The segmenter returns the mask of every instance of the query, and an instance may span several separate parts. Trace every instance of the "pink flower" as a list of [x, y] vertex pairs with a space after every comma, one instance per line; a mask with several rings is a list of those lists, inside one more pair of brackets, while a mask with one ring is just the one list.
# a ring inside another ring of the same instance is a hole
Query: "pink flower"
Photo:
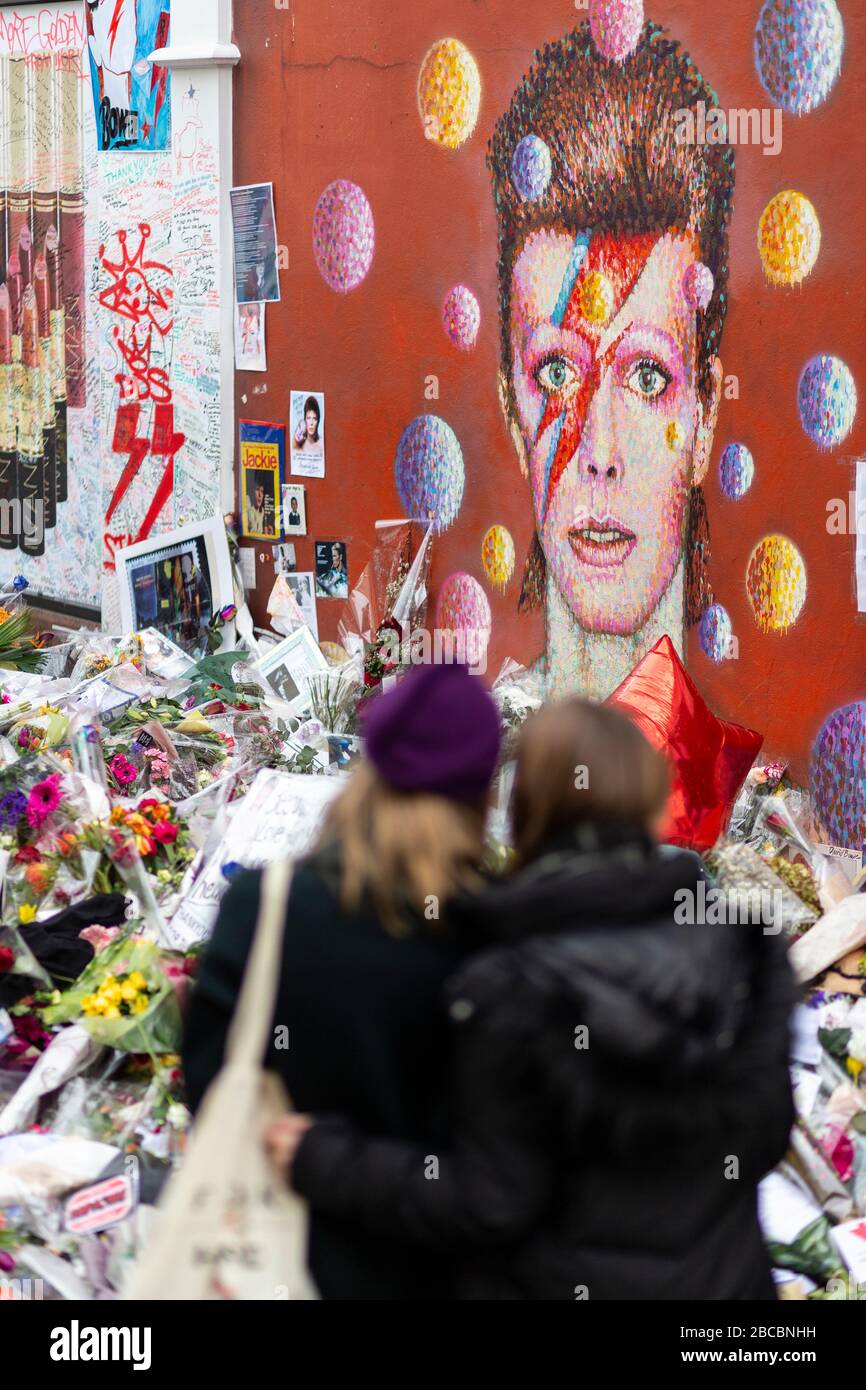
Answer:
[[111, 773], [118, 785], [127, 786], [134, 782], [138, 776], [138, 770], [134, 764], [122, 754], [118, 753], [111, 760], [109, 766]]
[[15, 956], [13, 951], [7, 947], [0, 947], [0, 975], [11, 971], [15, 961]]
[[26, 816], [30, 827], [38, 831], [60, 804], [61, 796], [59, 785], [60, 773], [55, 773], [33, 787], [28, 798]]
[[107, 948], [119, 934], [121, 929], [117, 927], [107, 927], [99, 925], [93, 925], [79, 932], [79, 937], [92, 945], [97, 953]]
[[177, 998], [178, 1003], [182, 1008], [188, 994], [191, 981], [190, 976], [185, 967], [185, 961], [162, 960], [160, 964], [163, 972], [171, 984]]

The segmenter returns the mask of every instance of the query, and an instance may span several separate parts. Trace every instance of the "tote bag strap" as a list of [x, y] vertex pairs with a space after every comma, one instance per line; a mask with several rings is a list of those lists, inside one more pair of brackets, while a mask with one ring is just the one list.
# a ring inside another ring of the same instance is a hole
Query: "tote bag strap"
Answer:
[[276, 1002], [281, 965], [284, 927], [293, 872], [292, 861], [284, 860], [269, 864], [262, 877], [258, 916], [251, 949], [244, 974], [239, 998], [229, 1030], [226, 1051], [226, 1063], [254, 1065], [261, 1066]]

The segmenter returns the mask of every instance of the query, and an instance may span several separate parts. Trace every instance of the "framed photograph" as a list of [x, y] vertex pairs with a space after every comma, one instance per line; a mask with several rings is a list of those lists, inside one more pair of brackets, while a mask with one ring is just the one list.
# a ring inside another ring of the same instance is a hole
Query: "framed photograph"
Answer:
[[116, 552], [115, 561], [119, 590], [122, 625], [127, 632], [153, 628], [162, 633], [185, 652], [198, 654], [206, 650], [208, 628], [212, 618], [234, 601], [230, 558], [224, 522], [221, 517], [187, 525]]
[[304, 537], [307, 533], [307, 529], [305, 487], [301, 485], [284, 485], [282, 491], [283, 519], [283, 529], [287, 542], [296, 537]]
[[240, 453], [240, 495], [241, 533], [244, 537], [275, 541], [282, 537], [281, 492], [285, 466], [285, 426], [262, 421], [240, 420], [239, 425]]
[[305, 622], [317, 640], [319, 635], [317, 609], [315, 591], [315, 577], [312, 571], [290, 572], [285, 574], [285, 579], [295, 598], [304, 617]]
[[328, 669], [327, 662], [309, 628], [305, 626], [297, 629], [289, 636], [266, 653], [256, 664], [256, 669], [268, 683], [276, 695], [290, 706], [293, 714], [300, 715], [308, 710], [310, 701], [309, 681]]
[[291, 475], [320, 478], [325, 477], [325, 398], [322, 392], [292, 391], [290, 405], [291, 445]]
[[315, 543], [316, 596], [323, 598], [349, 599], [349, 592], [346, 543], [338, 541], [321, 541]]

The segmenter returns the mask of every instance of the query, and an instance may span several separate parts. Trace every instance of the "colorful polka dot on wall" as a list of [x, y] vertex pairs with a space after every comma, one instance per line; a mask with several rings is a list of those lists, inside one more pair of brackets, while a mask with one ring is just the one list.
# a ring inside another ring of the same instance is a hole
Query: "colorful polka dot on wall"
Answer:
[[323, 192], [316, 207], [313, 220], [313, 244], [316, 263], [322, 277], [331, 289], [340, 293], [347, 293], [362, 283], [371, 268], [375, 245], [375, 232], [372, 210], [363, 190], [349, 180], [341, 179], [330, 184]]
[[785, 632], [796, 622], [805, 602], [807, 587], [805, 566], [800, 552], [788, 538], [780, 535], [770, 535], [761, 540], [752, 552], [747, 569], [747, 591], [758, 627], [764, 632]]
[[813, 269], [820, 251], [821, 231], [817, 213], [811, 202], [802, 194], [792, 190], [785, 190], [776, 195], [766, 207], [759, 221], [758, 246], [764, 272], [771, 285], [792, 286], [800, 283]]
[[601, 55], [613, 61], [622, 62], [636, 49], [641, 33], [644, 20], [643, 0], [590, 0], [589, 16], [591, 32], [596, 48]]
[[547, 143], [535, 134], [528, 134], [520, 140], [514, 151], [512, 158], [512, 177], [519, 194], [524, 201], [535, 202], [542, 198], [546, 192], [552, 175], [552, 156]]
[[452, 288], [447, 295], [442, 308], [442, 319], [445, 332], [452, 343], [462, 351], [469, 351], [475, 346], [480, 326], [480, 308], [477, 298], [469, 288], [461, 284]]
[[706, 656], [715, 663], [719, 663], [727, 658], [730, 653], [733, 635], [732, 624], [726, 609], [721, 604], [712, 604], [702, 615], [699, 626], [699, 639], [701, 647]]
[[450, 426], [438, 416], [424, 415], [416, 418], [406, 427], [399, 441], [395, 461], [395, 479], [398, 492], [409, 519], [432, 521], [437, 534], [448, 528], [458, 516], [464, 489], [464, 463], [459, 441]]
[[835, 710], [825, 721], [813, 746], [811, 765], [811, 790], [816, 812], [832, 844], [859, 850], [866, 838], [866, 703], [859, 701]]
[[732, 500], [739, 500], [750, 490], [754, 477], [754, 462], [752, 454], [744, 444], [734, 443], [726, 447], [721, 457], [719, 468], [720, 484], [725, 495]]
[[516, 557], [514, 543], [510, 533], [503, 525], [494, 525], [486, 533], [482, 542], [482, 562], [485, 573], [492, 586], [503, 591], [513, 575]]
[[840, 74], [844, 42], [843, 22], [835, 0], [765, 0], [760, 12], [756, 28], [755, 53], [759, 76], [772, 101], [795, 115], [806, 115], [825, 101]]
[[843, 442], [853, 427], [857, 406], [857, 393], [853, 377], [847, 366], [838, 358], [827, 355], [819, 355], [812, 359], [803, 370], [798, 387], [798, 407], [802, 426], [808, 437], [822, 449], [830, 449]]
[[447, 578], [440, 589], [436, 611], [436, 628], [446, 646], [452, 642], [455, 654], [472, 668], [484, 664], [492, 626], [491, 610], [487, 597], [480, 583], [466, 572], [456, 572]]
[[685, 295], [691, 307], [698, 311], [704, 312], [709, 305], [712, 298], [714, 287], [714, 277], [711, 270], [704, 263], [694, 262], [687, 268], [684, 278], [683, 286]]
[[465, 45], [458, 40], [450, 38], [439, 41], [430, 48], [421, 66], [418, 83], [418, 105], [426, 139], [448, 148], [457, 149], [472, 135], [478, 120], [481, 92], [480, 74], [474, 58]]

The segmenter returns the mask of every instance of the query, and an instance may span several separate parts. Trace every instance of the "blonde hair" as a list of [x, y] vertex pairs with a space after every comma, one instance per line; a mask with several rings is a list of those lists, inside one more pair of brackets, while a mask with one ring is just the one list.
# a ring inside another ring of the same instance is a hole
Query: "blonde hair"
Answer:
[[405, 915], [407, 907], [425, 915], [432, 900], [438, 909], [431, 920], [438, 921], [441, 908], [460, 888], [471, 888], [478, 880], [478, 867], [483, 851], [485, 811], [484, 805], [466, 806], [431, 793], [397, 791], [384, 782], [370, 763], [361, 763], [341, 796], [332, 804], [319, 843], [320, 847], [337, 846], [340, 856], [340, 903], [345, 911], [356, 911], [368, 892], [385, 929], [396, 936], [407, 931]]
[[627, 718], [616, 710], [573, 697], [543, 707], [526, 722], [518, 739], [512, 818], [514, 845], [522, 861], [533, 857], [548, 838], [581, 823], [630, 825], [648, 829], [665, 805], [669, 788], [669, 773], [666, 761]]

